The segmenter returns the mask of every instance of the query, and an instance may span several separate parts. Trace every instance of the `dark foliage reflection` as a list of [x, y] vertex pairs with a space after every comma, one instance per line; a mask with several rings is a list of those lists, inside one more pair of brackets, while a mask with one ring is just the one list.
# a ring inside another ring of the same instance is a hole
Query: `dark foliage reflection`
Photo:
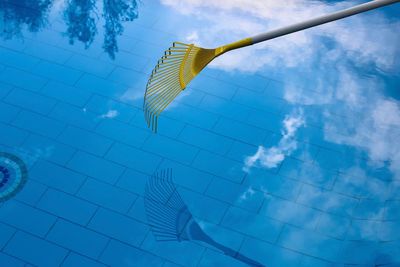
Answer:
[[22, 36], [22, 32], [24, 28], [25, 28], [31, 32], [37, 32], [43, 27], [47, 24], [47, 16], [53, 1], [54, 0], [17, 0], [19, 1], [11, 0], [0, 0], [0, 36], [5, 39], [10, 39], [14, 36]]
[[136, 1], [128, 0], [104, 0], [103, 5], [103, 11], [105, 23], [105, 32], [104, 39], [103, 48], [107, 51], [111, 58], [115, 58], [115, 53], [118, 52], [117, 36], [122, 34], [124, 29], [121, 22], [126, 21], [132, 21], [138, 17], [138, 12], [137, 5]]
[[69, 38], [69, 42], [73, 45], [76, 39], [81, 42], [85, 45], [85, 49], [89, 47], [93, 41], [97, 33], [96, 22], [97, 18], [96, 9], [96, 0], [67, 0], [67, 6], [64, 13], [64, 18], [67, 24], [67, 31], [66, 33]]
[[[103, 49], [111, 58], [115, 58], [115, 55], [118, 50], [118, 44], [117, 39], [124, 31], [123, 22], [132, 21], [138, 17], [138, 6], [136, 0], [105, 0], [101, 1], [91, 0], [65, 0], [62, 11], [62, 17], [67, 26], [64, 34], [69, 38], [69, 43], [72, 44], [79, 42], [83, 43], [85, 48], [89, 48], [98, 33], [98, 26], [104, 24], [104, 36]], [[23, 37], [23, 31], [37, 32], [47, 25], [49, 13], [53, 5], [54, 0], [0, 0], [0, 36], [6, 40], [16, 37]]]

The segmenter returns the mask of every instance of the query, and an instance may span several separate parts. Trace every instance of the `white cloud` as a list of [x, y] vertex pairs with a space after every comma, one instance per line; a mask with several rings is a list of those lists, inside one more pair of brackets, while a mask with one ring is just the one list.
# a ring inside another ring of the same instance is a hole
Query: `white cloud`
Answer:
[[120, 97], [120, 100], [128, 102], [137, 100], [143, 98], [143, 92], [144, 91], [133, 88], [130, 88], [124, 92]]
[[[247, 48], [229, 52], [211, 64], [214, 67], [229, 70], [257, 71], [264, 67], [298, 67], [307, 68], [310, 61], [318, 55], [322, 55], [335, 61], [341, 57], [350, 57], [355, 61], [362, 64], [373, 64], [383, 69], [389, 69], [393, 67], [395, 56], [400, 50], [399, 43], [400, 37], [397, 33], [400, 27], [399, 23], [392, 22], [377, 12], [371, 12], [365, 15], [359, 15], [340, 21], [331, 23], [315, 28], [296, 33]], [[344, 2], [330, 4], [320, 1], [294, 0], [279, 1], [273, 0], [236, 0], [232, 1], [196, 0], [161, 0], [162, 3], [173, 8], [183, 15], [189, 18], [184, 25], [180, 25], [177, 34], [189, 41], [205, 47], [214, 47], [271, 30], [276, 28], [352, 6], [358, 2]], [[327, 48], [321, 38], [334, 42], [334, 48]]]
[[297, 142], [294, 138], [297, 130], [305, 124], [304, 116], [302, 110], [290, 115], [287, 115], [283, 121], [283, 128], [281, 132], [282, 136], [278, 144], [267, 149], [263, 146], [259, 146], [257, 151], [254, 155], [246, 157], [245, 161], [245, 165], [243, 168], [243, 170], [248, 172], [254, 165], [267, 168], [274, 168], [278, 166], [284, 159], [286, 155], [290, 155], [293, 151], [297, 149]]
[[251, 186], [239, 196], [239, 202], [245, 201], [253, 196], [256, 192]]
[[[307, 102], [314, 105], [319, 106], [324, 110], [323, 122], [324, 136], [325, 140], [333, 143], [347, 145], [354, 147], [366, 152], [370, 161], [370, 166], [375, 167], [380, 167], [387, 164], [393, 173], [400, 176], [400, 156], [398, 152], [400, 149], [400, 142], [397, 141], [400, 134], [400, 105], [398, 101], [392, 98], [383, 95], [384, 83], [376, 77], [367, 77], [359, 75], [353, 70], [346, 66], [340, 66], [336, 73], [337, 81], [331, 85], [335, 88], [332, 93], [324, 98], [323, 94], [320, 94], [320, 98], [314, 98]], [[297, 95], [290, 95], [289, 101], [296, 103], [300, 103], [304, 100], [302, 96], [308, 93], [304, 90], [299, 90]]]
[[100, 118], [114, 118], [118, 116], [119, 114], [120, 113], [116, 110], [108, 110], [107, 113], [100, 115]]
[[301, 81], [301, 75], [286, 82], [284, 98], [291, 104], [312, 105], [321, 111], [321, 122], [324, 132], [324, 139], [332, 143], [351, 146], [367, 153], [370, 167], [374, 168], [388, 166], [395, 176], [400, 178], [400, 142], [397, 141], [400, 135], [400, 104], [398, 100], [385, 96], [384, 92], [393, 88], [387, 88], [384, 80], [378, 75], [365, 76], [359, 68], [354, 68], [342, 62], [337, 62], [333, 78], [323, 74], [324, 70], [314, 70], [314, 76], [322, 75], [313, 82]]
[[192, 32], [188, 35], [187, 35], [185, 39], [190, 42], [193, 43], [198, 43], [199, 41], [199, 36], [197, 31], [194, 31]]

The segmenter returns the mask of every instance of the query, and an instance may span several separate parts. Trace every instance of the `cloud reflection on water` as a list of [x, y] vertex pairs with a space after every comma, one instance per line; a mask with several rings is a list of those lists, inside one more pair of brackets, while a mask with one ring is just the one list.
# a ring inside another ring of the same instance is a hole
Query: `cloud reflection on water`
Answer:
[[[393, 81], [388, 80], [390, 76], [398, 82], [400, 78], [396, 73], [400, 66], [400, 21], [378, 10], [337, 22], [287, 36], [261, 44], [229, 53], [213, 62], [210, 67], [228, 72], [255, 73], [281, 80], [285, 84], [283, 95], [290, 108], [304, 108], [304, 120], [308, 122], [299, 133], [287, 139], [284, 131], [280, 140], [269, 148], [260, 145], [256, 154], [246, 156], [244, 170], [254, 167], [272, 169], [283, 160], [284, 167], [278, 173], [309, 185], [298, 184], [292, 190], [300, 193], [299, 205], [287, 202], [274, 202], [270, 209], [264, 208], [266, 216], [294, 222], [301, 217], [305, 226], [314, 221], [318, 232], [330, 235], [333, 231], [342, 243], [313, 243], [313, 236], [310, 232], [292, 231], [293, 236], [286, 236], [283, 244], [302, 252], [333, 261], [355, 264], [386, 264], [400, 261], [398, 247], [399, 216], [388, 217], [388, 203], [398, 203], [399, 194], [400, 164], [400, 106], [399, 101], [388, 94], [393, 89]], [[207, 47], [213, 47], [298, 21], [357, 4], [342, 1], [329, 4], [323, 1], [288, 0], [283, 3], [272, 0], [261, 1], [234, 1], [162, 0], [161, 2], [187, 18], [186, 23], [180, 27], [177, 34], [189, 41]], [[290, 141], [320, 142], [310, 134], [309, 120], [322, 131], [323, 144], [328, 144], [333, 156], [324, 156], [320, 153], [306, 160], [307, 164], [296, 164], [289, 156], [294, 146], [285, 144]], [[298, 213], [304, 206], [327, 212], [335, 216], [317, 219]], [[336, 244], [343, 247], [334, 254], [324, 251], [326, 247], [336, 248]], [[271, 181], [266, 181], [262, 191], [274, 193], [268, 189]], [[267, 174], [265, 179], [273, 179]]]
[[297, 143], [294, 138], [297, 130], [305, 124], [304, 118], [301, 110], [294, 114], [288, 115], [285, 118], [282, 123], [283, 124], [283, 128], [281, 132], [282, 136], [277, 145], [269, 148], [265, 148], [264, 146], [259, 146], [257, 151], [253, 156], [248, 156], [245, 160], [245, 166], [243, 167], [244, 171], [248, 172], [254, 165], [267, 168], [276, 168], [285, 158], [285, 156], [291, 155], [297, 148]]

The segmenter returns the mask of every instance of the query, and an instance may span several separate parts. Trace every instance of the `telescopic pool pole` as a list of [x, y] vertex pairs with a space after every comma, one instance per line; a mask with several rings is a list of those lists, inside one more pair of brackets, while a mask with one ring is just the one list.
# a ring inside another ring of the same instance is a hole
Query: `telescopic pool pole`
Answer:
[[214, 49], [209, 49], [198, 47], [193, 44], [187, 44], [176, 42], [168, 49], [158, 62], [156, 66], [153, 70], [148, 81], [144, 97], [144, 103], [143, 108], [146, 122], [151, 129], [156, 133], [158, 122], [158, 117], [165, 108], [183, 91], [193, 78], [215, 58], [229, 51], [259, 43], [289, 34], [334, 21], [388, 5], [400, 2], [400, 0], [375, 0], [346, 9], [287, 26], [251, 37], [240, 40], [230, 44], [224, 45]]

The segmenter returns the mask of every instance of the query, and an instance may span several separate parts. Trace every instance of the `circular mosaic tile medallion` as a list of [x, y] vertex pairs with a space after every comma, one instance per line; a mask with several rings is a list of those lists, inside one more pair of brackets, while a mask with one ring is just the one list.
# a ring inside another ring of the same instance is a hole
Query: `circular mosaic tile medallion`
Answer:
[[0, 152], [0, 202], [6, 201], [12, 197], [22, 189], [26, 182], [27, 178], [27, 170], [26, 166], [22, 160], [16, 156], [5, 152]]

